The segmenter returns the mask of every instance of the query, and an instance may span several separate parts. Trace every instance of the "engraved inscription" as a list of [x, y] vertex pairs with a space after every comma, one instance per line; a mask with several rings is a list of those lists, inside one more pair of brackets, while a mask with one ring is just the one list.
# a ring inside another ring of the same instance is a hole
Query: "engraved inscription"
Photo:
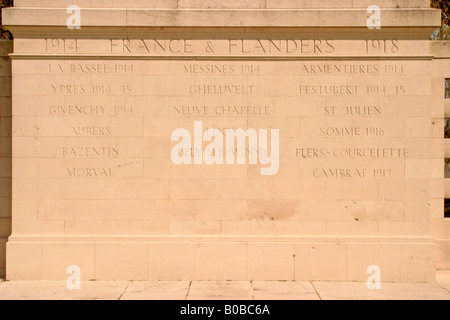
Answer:
[[189, 93], [193, 95], [251, 95], [254, 93], [255, 85], [194, 85], [189, 88]]
[[[59, 38], [43, 39], [41, 45], [42, 51], [49, 54], [73, 55], [80, 54], [106, 54], [129, 55], [178, 56], [274, 56], [328, 56], [334, 54], [347, 54], [351, 45], [357, 55], [377, 56], [394, 55], [406, 53], [404, 41], [395, 39], [353, 40], [315, 39], [277, 38], [243, 39], [205, 39], [171, 38], [172, 34], [158, 39], [154, 38], [121, 38], [105, 39], [100, 42], [90, 39], [77, 39]], [[95, 41], [95, 52], [91, 51]]]
[[110, 168], [67, 168], [67, 173], [69, 178], [112, 178], [113, 176], [112, 169]]
[[[59, 100], [47, 107], [46, 115], [72, 118], [76, 124], [71, 123], [62, 134], [82, 138], [118, 137], [120, 131], [109, 120], [119, 117], [144, 117], [142, 122], [132, 120], [132, 124], [146, 123], [147, 113], [181, 120], [186, 117], [196, 121], [203, 119], [218, 119], [218, 124], [204, 126], [209, 130], [215, 130], [223, 135], [229, 130], [236, 130], [257, 120], [267, 120], [263, 128], [272, 127], [271, 120], [286, 121], [286, 128], [280, 125], [280, 138], [313, 139], [326, 139], [326, 146], [295, 147], [295, 156], [299, 161], [313, 159], [328, 159], [358, 161], [376, 161], [408, 159], [412, 150], [405, 146], [397, 145], [384, 148], [377, 143], [378, 139], [395, 137], [400, 139], [404, 127], [392, 128], [391, 123], [397, 121], [393, 112], [383, 105], [379, 97], [388, 96], [403, 96], [411, 89], [405, 77], [393, 82], [388, 76], [408, 74], [408, 65], [401, 62], [298, 62], [291, 68], [271, 62], [212, 62], [175, 62], [168, 65], [159, 65], [155, 62], [82, 62], [68, 61], [64, 63], [48, 63], [48, 73], [57, 75], [50, 84], [52, 97], [64, 97], [64, 104]], [[240, 55], [329, 54], [335, 51], [335, 41], [261, 40], [234, 40], [225, 41], [226, 53]], [[185, 39], [163, 40], [116, 39], [111, 41], [111, 49], [114, 53], [135, 54], [195, 54], [204, 44], [205, 54], [218, 54], [224, 51], [224, 42], [189, 40]], [[402, 177], [404, 170], [401, 166], [391, 168], [376, 164], [367, 166], [319, 166], [302, 170], [303, 176], [316, 179], [387, 179], [393, 177]], [[118, 147], [106, 146], [69, 146], [61, 148], [61, 156], [65, 158], [93, 159], [128, 157], [120, 153]], [[67, 167], [67, 176], [73, 178], [113, 178], [113, 168], [91, 167], [83, 165]], [[396, 53], [400, 46], [396, 41], [369, 43], [370, 55], [376, 49], [382, 53]], [[314, 112], [314, 118], [294, 118], [289, 116], [288, 108], [299, 108], [306, 116]], [[169, 135], [172, 128], [164, 128], [165, 119], [161, 118], [161, 127], [150, 131], [152, 136]], [[284, 96], [298, 98], [298, 105], [283, 105]], [[148, 100], [140, 96], [137, 86], [142, 84], [144, 88], [141, 93], [155, 96], [158, 100]], [[70, 83], [61, 75], [76, 75], [77, 79]], [[245, 121], [238, 125], [232, 122], [220, 123], [221, 119], [235, 121], [239, 118]], [[149, 72], [161, 78], [161, 82], [151, 80]], [[96, 118], [95, 125], [80, 120]], [[331, 76], [330, 81], [317, 81], [320, 77]], [[367, 102], [357, 97], [378, 97]], [[367, 139], [367, 147], [360, 147], [363, 140]], [[185, 150], [186, 155], [193, 155], [195, 151]], [[148, 129], [143, 129], [142, 136], [148, 135]], [[170, 79], [163, 75], [174, 72]], [[127, 96], [132, 96], [138, 100], [128, 100]], [[326, 101], [312, 100], [327, 97]], [[384, 118], [387, 109], [390, 119]], [[287, 81], [280, 87], [279, 80]], [[52, 41], [55, 49], [59, 43]], [[60, 42], [61, 51], [65, 42]], [[274, 95], [283, 100], [275, 100]], [[283, 74], [290, 75], [283, 79]], [[382, 81], [375, 80], [379, 76]]]
[[119, 152], [117, 148], [111, 147], [62, 147], [62, 157], [85, 158], [116, 158], [119, 156]]

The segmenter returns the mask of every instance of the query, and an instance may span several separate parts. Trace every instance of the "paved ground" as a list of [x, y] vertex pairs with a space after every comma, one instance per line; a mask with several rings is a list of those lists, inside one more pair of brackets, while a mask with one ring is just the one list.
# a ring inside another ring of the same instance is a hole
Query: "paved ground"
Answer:
[[212, 282], [196, 281], [164, 282], [83, 282], [81, 290], [68, 290], [64, 282], [0, 282], [0, 300], [11, 299], [36, 299], [40, 300], [91, 299], [124, 300], [134, 299], [139, 300], [251, 300], [296, 300], [361, 299], [383, 299], [408, 300], [413, 299], [450, 300], [450, 271], [438, 272], [437, 284], [409, 284], [383, 283], [380, 291], [369, 291], [365, 283], [327, 282], [246, 282]]

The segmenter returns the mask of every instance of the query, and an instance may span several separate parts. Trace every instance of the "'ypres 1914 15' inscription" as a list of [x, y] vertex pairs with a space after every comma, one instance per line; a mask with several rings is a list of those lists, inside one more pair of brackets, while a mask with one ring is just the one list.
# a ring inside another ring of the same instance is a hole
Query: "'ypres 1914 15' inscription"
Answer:
[[133, 91], [130, 85], [125, 84], [121, 85], [110, 85], [98, 84], [94, 85], [76, 84], [52, 84], [51, 87], [52, 93], [56, 95], [88, 96], [90, 95], [92, 96], [103, 95], [101, 96], [118, 95], [130, 95]]

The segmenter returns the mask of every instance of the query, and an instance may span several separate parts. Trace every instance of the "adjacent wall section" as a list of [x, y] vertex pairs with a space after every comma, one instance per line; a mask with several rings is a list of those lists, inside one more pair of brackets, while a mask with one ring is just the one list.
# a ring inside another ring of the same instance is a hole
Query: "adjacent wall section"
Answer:
[[[443, 114], [431, 109], [436, 86], [428, 35], [440, 24], [440, 11], [427, 8], [427, 1], [383, 1], [391, 6], [383, 11], [383, 28], [377, 32], [367, 28], [367, 8], [355, 9], [352, 1], [343, 1], [348, 9], [163, 10], [139, 8], [143, 1], [128, 1], [131, 9], [83, 8], [81, 30], [68, 30], [64, 1], [55, 2], [58, 8], [15, 7], [5, 10], [5, 23], [14, 34], [13, 75], [13, 229], [7, 245], [7, 279], [12, 280], [64, 280], [68, 266], [79, 265], [84, 280], [331, 280], [366, 281], [368, 267], [380, 266], [384, 282], [435, 282], [435, 242], [431, 232], [431, 217], [443, 217], [443, 210], [430, 207], [431, 200], [443, 202], [442, 155], [432, 153], [433, 138], [442, 142]], [[265, 146], [250, 144], [241, 154], [259, 154], [259, 163], [235, 163], [235, 148], [222, 145], [225, 129], [279, 130], [279, 170], [272, 176], [263, 175], [261, 169], [267, 167]], [[190, 161], [193, 154], [207, 154], [196, 138], [191, 146], [191, 137], [201, 137], [207, 128], [213, 129], [216, 145], [212, 153], [219, 158], [215, 164]], [[180, 146], [171, 134], [180, 128], [189, 134], [189, 144]], [[188, 155], [184, 166], [173, 163], [174, 155]], [[175, 3], [206, 4], [216, 1], [179, 1]], [[279, 1], [287, 6], [300, 5], [302, 1]], [[232, 156], [232, 163], [224, 164], [223, 153]]]
[[[375, 2], [371, 0], [322, 0], [318, 1], [300, 0], [135, 0], [131, 1], [113, 0], [79, 0], [75, 2], [72, 0], [14, 0], [15, 7], [39, 7], [43, 8], [50, 7], [67, 7], [75, 3], [83, 8], [153, 8], [176, 9], [299, 9], [322, 8], [340, 8], [344, 9], [351, 8], [366, 8]], [[377, 0], [377, 5], [383, 8], [430, 8], [430, 0]]]
[[4, 277], [6, 264], [5, 258], [6, 254], [6, 246], [7, 238], [11, 232], [11, 143], [11, 63], [8, 54], [12, 52], [12, 41], [0, 41], [0, 277]]
[[444, 175], [444, 163], [443, 158], [450, 158], [450, 139], [443, 140], [444, 132], [445, 119], [450, 118], [450, 99], [446, 99], [445, 94], [445, 80], [450, 78], [450, 41], [435, 41], [431, 43], [431, 53], [435, 56], [433, 62], [433, 77], [432, 81], [433, 95], [433, 105], [432, 112], [433, 124], [435, 128], [433, 131], [433, 144], [432, 153], [435, 158], [433, 187], [433, 199], [431, 200], [432, 212], [432, 234], [436, 242], [436, 266], [438, 270], [446, 269], [450, 269], [450, 218], [444, 218], [444, 199], [450, 199], [450, 179], [443, 179]]

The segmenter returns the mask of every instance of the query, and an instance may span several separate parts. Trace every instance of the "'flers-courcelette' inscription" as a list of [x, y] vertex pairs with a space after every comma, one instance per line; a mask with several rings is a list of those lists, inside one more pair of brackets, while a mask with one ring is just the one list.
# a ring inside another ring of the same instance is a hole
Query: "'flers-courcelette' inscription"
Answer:
[[337, 148], [332, 150], [328, 150], [323, 148], [297, 148], [296, 153], [297, 157], [306, 158], [335, 158], [358, 159], [405, 159], [409, 157], [409, 149], [397, 148]]

